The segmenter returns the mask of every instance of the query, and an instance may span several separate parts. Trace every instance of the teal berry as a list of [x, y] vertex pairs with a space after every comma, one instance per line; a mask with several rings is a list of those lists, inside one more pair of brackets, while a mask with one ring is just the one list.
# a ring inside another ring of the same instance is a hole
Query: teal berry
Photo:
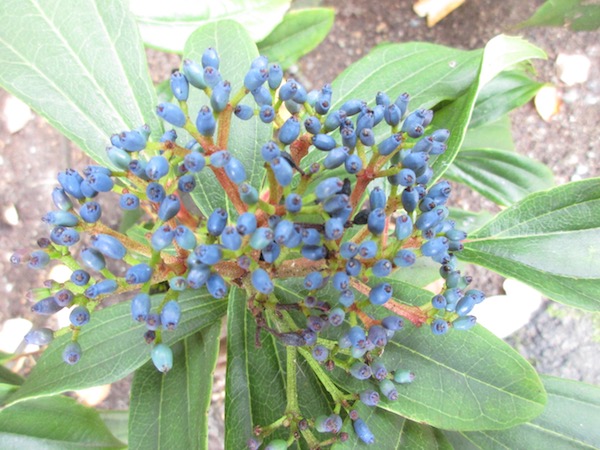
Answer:
[[288, 448], [287, 443], [285, 440], [281, 439], [276, 439], [269, 442], [264, 449], [265, 450], [285, 450]]
[[259, 194], [256, 188], [245, 182], [242, 182], [239, 186], [239, 192], [241, 200], [246, 204], [251, 205], [256, 204], [259, 199]]
[[206, 89], [207, 85], [204, 80], [204, 72], [201, 66], [195, 62], [189, 59], [185, 59], [183, 62], [183, 71], [189, 83], [193, 86], [200, 89]]
[[154, 346], [151, 353], [151, 358], [153, 363], [157, 369], [161, 372], [165, 373], [169, 371], [173, 366], [173, 354], [171, 349], [166, 345], [161, 343]]
[[399, 384], [406, 384], [411, 383], [413, 382], [415, 378], [415, 374], [409, 370], [397, 370], [394, 374], [394, 381]]
[[392, 401], [396, 401], [398, 398], [398, 393], [396, 388], [392, 381], [386, 378], [380, 381], [379, 388], [381, 393], [387, 398]]
[[457, 330], [461, 330], [463, 331], [468, 330], [474, 327], [476, 323], [476, 317], [471, 315], [466, 315], [468, 316], [459, 317], [452, 322], [452, 327]]

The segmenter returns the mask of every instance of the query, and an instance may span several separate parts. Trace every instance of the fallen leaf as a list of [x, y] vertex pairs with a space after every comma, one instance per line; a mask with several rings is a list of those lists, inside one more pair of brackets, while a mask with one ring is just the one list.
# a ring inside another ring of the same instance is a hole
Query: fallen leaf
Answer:
[[562, 102], [558, 91], [556, 87], [551, 85], [545, 85], [537, 93], [534, 99], [534, 102], [536, 110], [542, 119], [547, 122], [559, 112]]
[[419, 0], [414, 4], [413, 9], [419, 17], [423, 17], [427, 16], [427, 26], [432, 27], [465, 2], [465, 0]]

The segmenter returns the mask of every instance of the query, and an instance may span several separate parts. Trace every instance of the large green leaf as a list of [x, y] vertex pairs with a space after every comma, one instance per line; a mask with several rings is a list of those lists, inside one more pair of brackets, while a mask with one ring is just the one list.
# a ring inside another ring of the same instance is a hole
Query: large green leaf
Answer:
[[487, 267], [506, 277], [515, 278], [533, 287], [553, 300], [583, 309], [596, 311], [600, 309], [600, 265], [598, 259], [600, 244], [600, 179], [596, 178], [571, 183], [531, 195], [501, 213], [479, 230], [471, 234], [463, 252], [458, 253], [461, 259]]
[[136, 16], [144, 42], [148, 45], [169, 52], [182, 53], [187, 39], [199, 27], [222, 20], [232, 20], [243, 26], [253, 41], [264, 39], [275, 26], [280, 23], [292, 0], [221, 0], [217, 2], [209, 2], [180, 0], [173, 2], [165, 2], [161, 0], [130, 0], [130, 9]]
[[173, 367], [167, 374], [160, 373], [150, 361], [136, 371], [131, 388], [131, 396], [128, 445], [130, 449], [144, 449], [155, 448], [192, 450], [208, 448], [208, 410], [211, 400], [213, 373], [218, 356], [221, 325], [218, 321], [203, 330], [176, 343], [172, 348], [174, 354]]
[[0, 366], [0, 382], [13, 385], [20, 385], [23, 383], [23, 379], [21, 376], [4, 366]]
[[302, 56], [308, 53], [320, 44], [326, 37], [333, 24], [336, 12], [330, 8], [310, 8], [291, 11], [285, 15], [282, 22], [264, 39], [257, 43], [259, 53], [266, 56], [272, 61], [277, 62], [285, 69], [292, 65]]
[[[419, 327], [408, 326], [405, 330], [396, 334], [395, 338], [387, 344], [382, 360], [388, 370], [409, 369], [416, 374], [416, 380], [411, 384], [398, 386], [399, 399], [394, 403], [383, 399], [378, 407], [415, 421], [446, 429], [462, 430], [503, 429], [528, 421], [542, 412], [545, 402], [545, 392], [537, 374], [530, 364], [507, 344], [483, 328], [478, 326], [468, 332], [452, 331], [446, 335], [434, 336], [428, 326]], [[393, 286], [395, 298], [414, 305], [423, 305], [430, 301], [432, 293], [391, 279], [385, 279]], [[351, 393], [359, 392], [375, 384], [358, 381], [339, 368], [330, 374], [339, 386]], [[300, 301], [302, 289], [299, 281], [289, 280], [278, 296], [289, 301]], [[377, 307], [369, 311], [375, 316], [387, 315], [385, 308]], [[329, 291], [321, 291], [321, 298], [326, 299]]]
[[[14, 402], [29, 398], [46, 396], [70, 390], [79, 389], [117, 381], [137, 369], [150, 359], [150, 348], [143, 339], [145, 325], [132, 321], [130, 313], [130, 302], [124, 302], [96, 312], [89, 324], [82, 328], [78, 341], [82, 348], [82, 358], [76, 365], [70, 366], [62, 361], [62, 353], [70, 337], [66, 335], [56, 339], [49, 345], [25, 382], [10, 400]], [[181, 295], [179, 301], [182, 314], [182, 319], [176, 331], [163, 333], [164, 342], [170, 345], [219, 320], [226, 310], [226, 301], [213, 299], [206, 291], [188, 292]], [[153, 301], [156, 307], [160, 299], [155, 297]]]
[[544, 84], [533, 81], [523, 70], [512, 70], [501, 72], [484, 87], [479, 94], [474, 108], [469, 126], [471, 128], [475, 128], [496, 120], [516, 108], [528, 102]]
[[97, 409], [98, 412], [101, 418], [111, 432], [115, 437], [123, 442], [127, 443], [128, 435], [128, 418], [129, 410], [109, 410]]
[[[209, 24], [198, 29], [189, 37], [184, 50], [184, 57], [199, 61], [206, 47], [213, 47], [218, 50], [221, 61], [219, 69], [224, 79], [230, 81], [232, 88], [232, 95], [243, 87], [243, 79], [252, 61], [259, 55], [256, 47], [242, 26], [233, 21], [227, 20]], [[272, 127], [261, 122], [255, 115], [251, 120], [243, 121], [233, 117], [228, 142], [228, 148], [244, 165], [250, 185], [260, 187], [264, 174], [262, 158], [258, 157], [260, 147], [271, 138]], [[226, 194], [210, 170], [203, 170], [200, 176], [198, 185], [191, 195], [194, 201], [205, 215], [209, 215], [214, 209], [226, 205], [231, 216], [235, 211], [229, 201]], [[204, 93], [194, 89], [188, 102], [192, 120], [195, 121], [196, 115], [201, 105], [209, 103]], [[250, 95], [241, 102], [250, 105], [255, 103]]]
[[48, 2], [28, 0], [5, 0], [0, 3], [0, 16], [3, 22], [0, 32], [0, 85], [24, 101], [95, 160], [111, 166], [105, 151], [112, 134], [139, 126], [145, 122], [158, 133], [162, 127], [154, 114], [156, 96], [147, 71], [145, 56], [134, 21], [121, 0], [96, 1], [90, 0], [59, 0]]
[[465, 184], [489, 199], [502, 206], [509, 206], [532, 193], [552, 187], [554, 183], [552, 171], [545, 165], [531, 158], [509, 151], [486, 148], [480, 149], [462, 149], [444, 176], [450, 179]]
[[548, 403], [543, 413], [532, 421], [514, 428], [500, 431], [459, 432], [444, 432], [456, 449], [478, 449], [501, 448], [514, 449], [518, 448], [529, 449], [600, 449], [600, 428], [597, 426], [600, 420], [600, 391], [598, 387], [578, 382], [545, 376], [542, 377], [548, 396]]
[[[230, 293], [228, 313], [227, 368], [225, 414], [225, 448], [244, 448], [256, 425], [268, 425], [281, 417], [285, 412], [287, 400], [286, 396], [287, 374], [285, 347], [278, 342], [272, 335], [263, 330], [260, 335], [260, 348], [255, 347], [256, 327], [255, 319], [247, 312], [247, 297], [243, 291], [235, 289]], [[308, 365], [302, 358], [298, 357], [295, 365], [297, 369], [296, 378], [300, 409], [304, 417], [315, 418], [318, 414], [330, 414], [330, 406], [327, 398]], [[287, 439], [289, 432], [284, 429], [276, 432], [273, 436]]]
[[0, 411], [0, 447], [5, 450], [21, 450], [25, 449], [48, 450], [73, 450], [86, 448], [103, 449], [117, 449], [122, 448], [126, 446], [112, 435], [95, 410], [78, 404], [74, 399], [62, 396], [55, 396], [46, 398], [34, 399], [26, 401]]
[[[375, 444], [378, 449], [400, 449], [413, 450], [417, 449], [438, 450], [452, 450], [452, 447], [441, 431], [427, 425], [417, 423], [379, 408], [370, 408], [359, 402], [354, 407], [375, 436]], [[365, 449], [365, 446], [353, 430], [352, 422], [348, 417], [344, 424], [343, 431], [347, 432], [350, 438], [344, 443], [336, 443], [331, 450]]]
[[438, 180], [450, 166], [456, 157], [461, 146], [466, 132], [471, 119], [474, 106], [480, 92], [493, 78], [506, 69], [518, 63], [534, 58], [546, 58], [545, 52], [521, 38], [500, 35], [489, 41], [485, 47], [479, 71], [468, 92], [453, 102], [436, 112], [434, 119], [434, 126], [440, 128], [446, 128], [451, 131], [451, 135], [447, 143], [448, 149], [445, 153], [436, 158], [432, 165], [434, 175], [431, 183]]
[[517, 26], [519, 27], [542, 26], [561, 26], [568, 25], [573, 31], [591, 31], [600, 28], [600, 5], [594, 4], [580, 0], [548, 0], [542, 5], [541, 5], [531, 17]]
[[474, 148], [492, 148], [509, 151], [514, 151], [515, 147], [512, 135], [512, 127], [509, 115], [506, 114], [498, 119], [475, 128], [469, 127], [463, 141], [462, 146], [463, 149]]

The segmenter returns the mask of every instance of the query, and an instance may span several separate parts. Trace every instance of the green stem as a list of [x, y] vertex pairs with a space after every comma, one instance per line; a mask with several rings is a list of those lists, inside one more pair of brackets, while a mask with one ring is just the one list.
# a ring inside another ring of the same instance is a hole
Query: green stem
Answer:
[[297, 375], [296, 371], [297, 361], [297, 348], [292, 346], [286, 346], [286, 379], [287, 377], [286, 392], [287, 400], [286, 413], [295, 416], [300, 414], [297, 389]]
[[308, 351], [303, 348], [297, 348], [298, 352], [300, 352], [315, 374], [319, 380], [332, 397], [335, 403], [340, 403], [345, 400], [345, 395], [333, 383], [328, 375], [321, 366], [312, 356]]

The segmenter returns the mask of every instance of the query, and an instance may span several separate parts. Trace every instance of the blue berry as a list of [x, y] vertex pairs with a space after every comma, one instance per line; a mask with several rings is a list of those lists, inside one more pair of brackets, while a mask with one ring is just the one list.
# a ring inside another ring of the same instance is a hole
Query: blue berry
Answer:
[[50, 211], [42, 217], [42, 221], [48, 224], [57, 226], [70, 227], [76, 226], [79, 222], [78, 217], [74, 214], [70, 212], [62, 210], [58, 210], [54, 211]]
[[345, 314], [344, 310], [338, 307], [336, 307], [331, 310], [328, 314], [328, 320], [331, 325], [335, 327], [340, 326], [343, 322], [345, 318]]
[[204, 155], [200, 153], [193, 152], [187, 154], [184, 158], [184, 165], [188, 171], [192, 173], [196, 173], [202, 170], [206, 164]]
[[179, 305], [175, 300], [171, 300], [163, 306], [160, 314], [162, 327], [169, 330], [175, 330], [179, 322], [181, 315], [181, 310]]
[[72, 304], [74, 297], [74, 293], [67, 289], [62, 289], [58, 291], [54, 294], [55, 303], [56, 302], [59, 306], [64, 307], [68, 307]]
[[72, 310], [70, 314], [69, 319], [72, 325], [77, 327], [82, 326], [88, 323], [90, 319], [90, 312], [86, 307], [82, 306], [77, 306]]
[[[371, 363], [371, 369], [373, 373], [374, 378], [380, 381], [388, 377], [388, 372], [384, 364], [380, 361], [375, 361]], [[389, 330], [384, 331], [387, 333], [388, 331]]]
[[[187, 281], [185, 277], [181, 276], [175, 276], [170, 279], [169, 280], [169, 288], [175, 291], [184, 291], [187, 287]], [[161, 320], [163, 324], [165, 322]]]
[[201, 107], [197, 116], [196, 123], [196, 127], [199, 133], [205, 136], [211, 136], [215, 133], [216, 127], [216, 121], [214, 117], [211, 109], [207, 106]]
[[160, 315], [156, 313], [151, 313], [147, 315], [146, 320], [146, 328], [149, 330], [154, 331], [158, 329], [160, 325]]
[[239, 184], [246, 180], [246, 172], [243, 165], [240, 160], [234, 157], [231, 157], [229, 162], [224, 166], [225, 172], [228, 178], [234, 183]]
[[370, 366], [364, 363], [360, 362], [355, 362], [349, 369], [351, 375], [356, 378], [360, 380], [365, 380], [371, 377], [372, 373]]
[[392, 269], [392, 264], [389, 260], [385, 259], [380, 260], [376, 261], [372, 268], [373, 275], [377, 277], [386, 277], [391, 273]]
[[342, 142], [343, 146], [347, 147], [350, 149], [355, 149], [357, 142], [357, 137], [356, 133], [354, 129], [349, 127], [343, 127], [340, 132], [342, 138]]
[[327, 169], [334, 169], [342, 165], [348, 157], [349, 148], [345, 147], [338, 147], [331, 150], [327, 155], [323, 163], [324, 167]]
[[76, 364], [80, 360], [82, 351], [80, 344], [76, 342], [70, 342], [65, 348], [62, 355], [63, 361], [71, 365]]
[[335, 240], [339, 239], [343, 236], [344, 230], [344, 221], [340, 218], [329, 218], [325, 223], [325, 228], [324, 235], [327, 240]]
[[227, 286], [223, 278], [217, 273], [212, 273], [206, 282], [207, 289], [212, 297], [218, 299], [225, 297], [227, 293]]
[[269, 89], [264, 86], [262, 86], [257, 89], [250, 91], [257, 105], [261, 106], [269, 105], [269, 106], [273, 104], [273, 99], [269, 90]]
[[177, 127], [182, 127], [186, 124], [187, 119], [184, 113], [179, 106], [172, 103], [164, 102], [159, 104], [156, 108], [156, 114], [164, 120], [170, 124]]
[[327, 254], [327, 250], [324, 246], [316, 245], [304, 245], [301, 249], [302, 256], [308, 259], [313, 261], [317, 261], [325, 258]]
[[355, 256], [356, 256], [359, 251], [359, 246], [353, 242], [349, 241], [343, 243], [340, 248], [340, 255], [345, 259], [349, 259]]
[[268, 76], [268, 82], [269, 88], [273, 90], [277, 89], [280, 85], [282, 81], [283, 77], [283, 70], [279, 64], [270, 64], [268, 68], [269, 71]]
[[329, 151], [335, 148], [337, 144], [335, 140], [332, 136], [325, 134], [319, 133], [312, 136], [312, 144], [318, 149], [324, 151]]
[[226, 226], [221, 236], [221, 244], [226, 248], [230, 250], [237, 250], [241, 247], [242, 239], [235, 227], [231, 226]]
[[345, 268], [347, 274], [355, 277], [359, 275], [362, 269], [362, 265], [359, 261], [354, 258], [350, 258], [346, 263]]
[[55, 187], [52, 193], [52, 200], [56, 207], [64, 211], [67, 211], [73, 208], [73, 204], [69, 197], [63, 188], [59, 187]]
[[91, 237], [91, 243], [94, 248], [102, 253], [103, 255], [113, 259], [122, 259], [125, 255], [127, 251], [124, 245], [116, 238], [110, 235], [104, 234], [98, 234]]
[[221, 80], [214, 86], [210, 99], [211, 105], [214, 111], [218, 113], [222, 111], [226, 108], [228, 104], [231, 91], [231, 84], [227, 81]]
[[119, 205], [122, 209], [127, 210], [134, 210], [138, 208], [139, 206], [139, 198], [135, 195], [130, 193], [126, 193], [121, 195], [119, 201]]
[[319, 289], [323, 287], [324, 281], [322, 274], [318, 271], [313, 271], [305, 276], [304, 281], [304, 288], [310, 290], [315, 290]]
[[251, 234], [256, 230], [257, 225], [256, 216], [252, 213], [248, 212], [242, 214], [238, 217], [236, 229], [243, 236]]
[[371, 240], [364, 240], [360, 245], [358, 251], [359, 256], [365, 259], [375, 258], [377, 253], [378, 248], [376, 242]]
[[143, 293], [139, 293], [132, 299], [131, 304], [131, 313], [133, 320], [140, 322], [145, 322], [150, 311], [151, 304], [149, 295]]
[[185, 75], [177, 70], [171, 74], [170, 81], [170, 87], [173, 94], [175, 98], [179, 101], [185, 101], [188, 99], [189, 91], [189, 86], [188, 81]]
[[279, 130], [278, 139], [283, 143], [287, 145], [291, 143], [298, 138], [300, 131], [300, 124], [297, 117], [292, 116], [286, 120]]
[[435, 319], [431, 324], [431, 328], [434, 335], [442, 335], [446, 333], [447, 333], [449, 326], [448, 327], [448, 322], [442, 319]]
[[471, 315], [467, 315], [467, 316], [460, 317], [456, 319], [452, 322], [452, 327], [457, 330], [468, 330], [475, 326], [476, 322], [476, 317]]
[[317, 230], [313, 228], [306, 228], [302, 230], [302, 243], [312, 246], [318, 246], [321, 242], [321, 233]]
[[386, 218], [385, 210], [382, 208], [378, 208], [370, 212], [368, 219], [367, 225], [369, 230], [372, 234], [377, 235], [381, 234], [385, 228]]
[[222, 257], [222, 251], [220, 246], [215, 244], [203, 244], [195, 248], [194, 252], [202, 264], [210, 265], [214, 265], [221, 261]]
[[251, 281], [254, 288], [261, 293], [267, 295], [271, 294], [274, 290], [274, 286], [267, 272], [263, 268], [258, 268], [252, 272]]
[[380, 400], [380, 396], [379, 395], [376, 391], [372, 390], [365, 390], [360, 393], [359, 397], [362, 403], [366, 405], [367, 406], [377, 406]]
[[85, 248], [80, 252], [80, 256], [84, 265], [92, 269], [97, 271], [101, 271], [106, 265], [105, 259], [102, 253], [97, 250], [93, 248]]
[[344, 163], [345, 168], [348, 173], [351, 174], [355, 174], [361, 171], [363, 167], [363, 163], [361, 158], [356, 154], [353, 154], [348, 156]]
[[201, 265], [194, 266], [188, 271], [187, 280], [188, 286], [193, 289], [198, 289], [202, 287], [207, 281], [211, 274], [209, 266]]
[[113, 292], [118, 288], [118, 284], [115, 280], [107, 279], [98, 282], [85, 290], [84, 295], [89, 298], [95, 298], [101, 295], [109, 294]]
[[316, 345], [312, 350], [312, 355], [315, 360], [319, 362], [323, 362], [328, 359], [329, 354], [329, 350], [325, 347], [321, 345]]
[[316, 186], [315, 191], [316, 198], [322, 201], [335, 194], [342, 189], [344, 185], [343, 181], [339, 178], [335, 177], [331, 177], [322, 181]]
[[207, 221], [207, 232], [213, 236], [217, 236], [221, 235], [227, 223], [228, 215], [227, 211], [222, 208], [216, 208], [210, 215]]
[[332, 280], [332, 284], [335, 289], [341, 292], [346, 290], [348, 289], [350, 285], [350, 281], [349, 276], [345, 273], [347, 272], [336, 272], [333, 277]]
[[81, 191], [81, 187], [80, 186], [83, 179], [79, 173], [73, 169], [68, 169], [65, 171], [59, 173], [57, 178], [63, 189], [70, 195], [78, 199], [85, 198]]
[[377, 305], [382, 305], [386, 303], [391, 297], [393, 293], [393, 287], [388, 283], [380, 283], [371, 289], [369, 295], [369, 299], [372, 304]]
[[149, 281], [152, 275], [152, 268], [148, 264], [144, 263], [140, 263], [127, 269], [125, 276], [125, 281], [129, 284], [140, 284]]
[[90, 274], [84, 270], [80, 269], [74, 271], [71, 275], [70, 279], [75, 285], [79, 286], [83, 286], [87, 284], [90, 278]]
[[53, 339], [53, 331], [48, 328], [32, 328], [24, 337], [24, 341], [28, 344], [41, 346], [49, 344]]
[[244, 86], [247, 90], [251, 91], [256, 89], [263, 85], [267, 80], [269, 76], [269, 71], [264, 68], [253, 68], [247, 72], [243, 80]]
[[292, 193], [285, 197], [285, 206], [287, 211], [291, 213], [296, 213], [300, 211], [302, 207], [303, 202], [302, 201], [302, 197], [296, 193]]
[[393, 261], [395, 265], [399, 267], [408, 267], [414, 264], [416, 260], [416, 256], [411, 250], [405, 249], [401, 249], [403, 250], [398, 251], [395, 256]]
[[173, 364], [173, 354], [171, 349], [166, 345], [161, 343], [154, 346], [151, 353], [151, 358], [156, 368], [161, 372], [166, 373], [172, 368]]
[[239, 119], [243, 120], [247, 120], [251, 119], [254, 114], [254, 109], [246, 105], [237, 105], [234, 110], [234, 113]]
[[209, 66], [218, 69], [220, 61], [217, 51], [214, 48], [210, 47], [203, 52], [201, 59], [202, 65], [205, 68]]
[[159, 251], [165, 248], [170, 245], [173, 240], [175, 232], [169, 225], [164, 225], [156, 230], [151, 237], [151, 245], [154, 250]]
[[158, 155], [151, 158], [148, 162], [145, 168], [145, 172], [149, 179], [153, 180], [157, 180], [163, 177], [168, 174], [169, 168], [169, 164], [166, 158], [162, 155]]
[[166, 196], [160, 204], [158, 211], [158, 217], [163, 221], [167, 221], [176, 216], [179, 212], [181, 207], [181, 203], [178, 196], [174, 194]]
[[161, 203], [165, 199], [166, 195], [166, 191], [162, 185], [156, 182], [152, 182], [147, 184], [146, 190], [146, 194], [148, 198], [151, 202], [157, 203]]
[[368, 340], [376, 347], [384, 347], [387, 343], [387, 335], [386, 331], [383, 327], [378, 325], [373, 325], [369, 330], [368, 336]]
[[64, 307], [58, 305], [53, 296], [47, 297], [40, 300], [33, 305], [32, 304], [31, 311], [40, 315], [51, 315], [59, 311]]
[[31, 253], [29, 257], [28, 267], [32, 269], [38, 270], [44, 268], [49, 264], [50, 260], [49, 254], [42, 250], [36, 250]]
[[292, 167], [286, 159], [281, 157], [276, 157], [271, 160], [270, 165], [272, 169], [276, 179], [280, 186], [284, 187], [289, 185], [291, 183], [293, 176], [293, 171]]
[[268, 245], [261, 250], [261, 254], [262, 258], [266, 263], [271, 264], [275, 262], [281, 253], [281, 249], [280, 245], [273, 241], [271, 241]]

